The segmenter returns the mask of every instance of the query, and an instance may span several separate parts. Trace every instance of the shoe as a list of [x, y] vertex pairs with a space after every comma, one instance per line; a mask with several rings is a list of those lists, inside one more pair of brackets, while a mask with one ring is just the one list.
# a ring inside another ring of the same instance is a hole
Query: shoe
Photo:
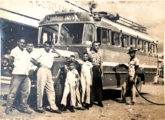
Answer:
[[62, 105], [61, 104], [60, 110], [62, 111], [66, 111], [66, 106]]
[[88, 110], [89, 110], [90, 104], [86, 104], [85, 108]]
[[98, 102], [98, 106], [103, 107], [104, 107], [102, 103], [103, 102]]
[[85, 107], [86, 107], [86, 103], [82, 103], [82, 106]]
[[21, 106], [23, 105], [19, 106], [18, 110], [23, 113], [32, 114], [32, 111], [26, 106]]
[[136, 103], [133, 101], [132, 100], [131, 105], [134, 105]]
[[7, 115], [11, 115], [13, 112], [13, 108], [11, 107], [6, 107], [5, 112]]
[[85, 107], [79, 107], [75, 109], [81, 110], [85, 110]]
[[55, 110], [54, 109], [50, 109], [50, 112], [57, 113], [57, 114], [61, 114], [61, 111], [59, 109]]
[[36, 111], [40, 113], [45, 113], [45, 110], [42, 108], [37, 108]]
[[75, 112], [74, 107], [73, 106], [69, 108], [70, 112]]
[[57, 113], [57, 114], [61, 114], [61, 111], [59, 110], [54, 110], [50, 109], [50, 112]]
[[127, 100], [123, 99], [122, 98], [121, 103], [126, 103], [126, 101]]
[[92, 103], [88, 105], [90, 106], [88, 107], [92, 107], [93, 105], [93, 103]]

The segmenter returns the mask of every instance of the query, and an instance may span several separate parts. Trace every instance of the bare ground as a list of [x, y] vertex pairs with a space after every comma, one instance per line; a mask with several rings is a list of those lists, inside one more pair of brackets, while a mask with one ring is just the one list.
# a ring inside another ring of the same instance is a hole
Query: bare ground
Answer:
[[[104, 106], [105, 107], [101, 108], [96, 105], [94, 105], [91, 109], [82, 111], [78, 110], [77, 109], [75, 113], [72, 113], [68, 111], [64, 112], [61, 114], [52, 113], [47, 111], [45, 114], [41, 114], [34, 111], [32, 115], [26, 115], [28, 114], [19, 113], [16, 109], [15, 114], [17, 115], [9, 116], [8, 116], [4, 113], [6, 101], [1, 97], [0, 102], [0, 112], [1, 110], [0, 116], [0, 120], [51, 120], [165, 120], [165, 106], [159, 105], [155, 105], [147, 102], [140, 97], [137, 97], [137, 102], [133, 105], [127, 105], [123, 103], [120, 103], [120, 91], [112, 90], [107, 90], [105, 91], [104, 92], [104, 98], [103, 102]], [[164, 103], [164, 86], [160, 85], [155, 85], [147, 84], [149, 85], [144, 85], [142, 89], [143, 95], [151, 100], [156, 102], [159, 103]], [[5, 89], [7, 89], [7, 87], [3, 87], [2, 94], [6, 94]]]

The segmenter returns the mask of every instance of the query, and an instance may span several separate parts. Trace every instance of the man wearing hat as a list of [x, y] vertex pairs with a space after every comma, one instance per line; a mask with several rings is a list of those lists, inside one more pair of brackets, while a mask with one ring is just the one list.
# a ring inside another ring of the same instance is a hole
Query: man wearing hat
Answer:
[[[139, 65], [139, 61], [136, 57], [136, 52], [137, 50], [133, 47], [131, 47], [128, 52], [128, 53], [130, 56], [130, 61], [128, 63], [128, 78], [124, 83], [122, 87], [123, 91], [122, 96], [124, 102], [126, 102], [126, 104], [131, 104], [132, 106], [135, 102], [136, 96], [136, 90], [134, 85], [132, 84], [136, 83], [137, 80], [136, 71], [138, 69]], [[126, 99], [127, 96], [132, 96], [130, 97], [130, 101], [129, 103]]]

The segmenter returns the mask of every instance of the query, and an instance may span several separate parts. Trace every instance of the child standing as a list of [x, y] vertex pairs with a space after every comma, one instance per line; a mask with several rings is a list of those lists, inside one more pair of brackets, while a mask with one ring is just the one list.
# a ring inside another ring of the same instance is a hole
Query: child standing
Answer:
[[[90, 101], [90, 91], [92, 83], [92, 67], [93, 67], [92, 63], [88, 61], [89, 57], [88, 58], [88, 54], [86, 51], [83, 55], [83, 61], [81, 69], [81, 78], [82, 94], [82, 100], [83, 106], [87, 108], [88, 109], [89, 109]], [[85, 98], [85, 93], [86, 95], [86, 101]]]
[[61, 103], [62, 105], [62, 111], [66, 109], [67, 99], [67, 98], [70, 92], [71, 96], [70, 94], [71, 97], [70, 100], [71, 98], [70, 102], [71, 100], [70, 106], [70, 110], [71, 112], [75, 112], [74, 109], [76, 106], [76, 100], [77, 96], [76, 94], [78, 93], [75, 93], [80, 91], [76, 91], [79, 89], [77, 89], [80, 78], [78, 71], [75, 69], [75, 65], [74, 62], [69, 62], [68, 64], [69, 68], [67, 72], [67, 74], [66, 78], [64, 91]]

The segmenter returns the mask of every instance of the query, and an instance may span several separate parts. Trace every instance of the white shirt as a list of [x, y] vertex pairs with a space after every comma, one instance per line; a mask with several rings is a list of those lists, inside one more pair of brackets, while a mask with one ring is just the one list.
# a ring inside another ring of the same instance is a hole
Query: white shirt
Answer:
[[81, 68], [81, 72], [83, 73], [87, 73], [85, 72], [89, 73], [88, 72], [90, 73], [90, 71], [93, 66], [91, 62], [87, 61], [85, 62], [83, 62]]
[[28, 75], [29, 73], [29, 71], [32, 70], [36, 70], [37, 69], [37, 65], [36, 67], [31, 61], [31, 58], [35, 58], [33, 50], [30, 54], [27, 50], [25, 50], [23, 51], [26, 57], [27, 65], [26, 63], [27, 67], [26, 65]]
[[27, 70], [28, 68], [27, 67], [29, 63], [29, 61], [28, 63], [29, 59], [28, 56], [25, 55], [24, 50], [22, 51], [18, 46], [13, 49], [12, 50], [10, 55], [14, 57], [14, 68], [12, 74], [13, 74], [28, 75]]
[[73, 86], [76, 86], [76, 83], [78, 79], [76, 76], [79, 75], [78, 71], [75, 69], [71, 70], [70, 69], [67, 73], [66, 79], [66, 83], [64, 84], [69, 84]]
[[44, 66], [50, 69], [52, 66], [54, 61], [54, 57], [58, 57], [59, 56], [55, 53], [50, 52], [52, 51], [47, 52], [43, 49], [41, 49], [40, 54], [40, 56], [38, 60], [37, 61], [41, 63], [41, 66]]
[[139, 64], [139, 60], [136, 58], [132, 59], [128, 64], [129, 64], [129, 74], [130, 76], [134, 76], [135, 72], [135, 66], [138, 66]]

